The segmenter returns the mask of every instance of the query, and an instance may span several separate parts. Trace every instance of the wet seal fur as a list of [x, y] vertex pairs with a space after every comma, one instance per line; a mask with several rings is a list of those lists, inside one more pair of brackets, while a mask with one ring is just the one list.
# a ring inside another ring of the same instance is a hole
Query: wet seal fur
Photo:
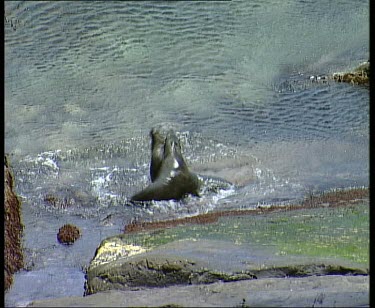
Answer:
[[201, 183], [197, 175], [189, 171], [186, 163], [182, 155], [180, 141], [171, 129], [164, 138], [161, 132], [155, 128], [150, 131], [151, 143], [151, 155], [150, 174], [152, 183], [143, 190], [131, 197], [131, 201], [149, 201], [153, 200], [157, 201], [164, 200], [178, 200], [189, 194], [199, 196], [199, 192]]

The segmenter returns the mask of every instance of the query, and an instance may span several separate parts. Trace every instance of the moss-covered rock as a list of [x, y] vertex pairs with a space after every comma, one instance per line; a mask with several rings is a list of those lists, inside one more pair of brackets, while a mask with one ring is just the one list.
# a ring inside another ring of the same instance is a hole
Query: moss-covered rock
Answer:
[[88, 295], [101, 291], [114, 289], [125, 290], [136, 287], [164, 287], [176, 285], [204, 284], [219, 281], [236, 281], [256, 278], [253, 274], [247, 271], [235, 273], [228, 273], [217, 270], [208, 269], [205, 262], [189, 260], [181, 256], [175, 256], [168, 254], [142, 254], [131, 257], [119, 258], [115, 261], [100, 264], [94, 263], [88, 268], [86, 277], [85, 294]]
[[[206, 224], [204, 219], [199, 222], [204, 224], [184, 224], [160, 230], [151, 230], [135, 233], [122, 234], [105, 239], [97, 249], [96, 254], [87, 270], [85, 291], [86, 295], [113, 289], [127, 290], [140, 287], [165, 287], [175, 285], [205, 284], [220, 281], [232, 281], [285, 277], [304, 277], [314, 275], [367, 275], [369, 266], [369, 208], [368, 201], [361, 199], [364, 193], [358, 190], [351, 193], [346, 192], [327, 194], [314, 201], [310, 199], [306, 202], [313, 207], [298, 208], [264, 212], [257, 211], [252, 215], [220, 216]], [[315, 207], [318, 202], [328, 201], [324, 207]], [[339, 199], [340, 193], [345, 201], [343, 206]], [[353, 202], [346, 200], [349, 196], [354, 196]]]

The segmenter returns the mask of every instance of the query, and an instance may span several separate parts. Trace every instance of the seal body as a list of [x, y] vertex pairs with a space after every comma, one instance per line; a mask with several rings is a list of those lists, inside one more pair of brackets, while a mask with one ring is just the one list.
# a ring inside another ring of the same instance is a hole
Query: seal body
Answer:
[[159, 131], [152, 129], [150, 133], [152, 144], [150, 174], [152, 183], [143, 190], [136, 194], [130, 199], [133, 201], [170, 200], [178, 200], [189, 194], [199, 196], [200, 182], [197, 175], [189, 171], [186, 163], [182, 155], [181, 146], [177, 137], [173, 131], [169, 131], [164, 139], [162, 135]]

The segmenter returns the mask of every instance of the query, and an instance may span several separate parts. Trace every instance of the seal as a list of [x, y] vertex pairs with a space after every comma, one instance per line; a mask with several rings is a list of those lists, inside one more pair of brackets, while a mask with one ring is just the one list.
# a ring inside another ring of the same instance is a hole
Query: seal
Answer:
[[197, 175], [189, 171], [188, 167], [183, 157], [180, 142], [175, 134], [171, 129], [164, 138], [158, 130], [152, 129], [150, 133], [152, 142], [150, 172], [151, 179], [152, 183], [143, 190], [131, 197], [131, 201], [149, 201], [153, 200], [157, 201], [164, 200], [178, 200], [189, 194], [199, 196], [199, 191], [201, 183]]
[[153, 128], [150, 132], [151, 142], [151, 156], [150, 173], [151, 181], [153, 182], [158, 178], [161, 167], [164, 157], [164, 153], [165, 139], [167, 139], [163, 136], [161, 134], [157, 129]]

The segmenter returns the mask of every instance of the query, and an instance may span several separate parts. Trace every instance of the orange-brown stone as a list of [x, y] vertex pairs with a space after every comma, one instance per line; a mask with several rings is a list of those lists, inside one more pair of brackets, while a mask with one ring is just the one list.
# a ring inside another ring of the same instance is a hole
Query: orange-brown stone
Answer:
[[4, 194], [5, 198], [4, 207], [5, 246], [4, 257], [4, 290], [8, 290], [13, 281], [13, 274], [19, 270], [24, 266], [24, 260], [21, 243], [21, 239], [23, 234], [23, 229], [24, 227], [21, 220], [21, 203], [14, 191], [14, 179], [8, 163], [7, 157], [5, 155], [4, 168]]
[[73, 225], [69, 224], [65, 224], [60, 228], [58, 233], [57, 236], [58, 241], [62, 244], [70, 245], [74, 243], [81, 235], [80, 229], [77, 227]]

